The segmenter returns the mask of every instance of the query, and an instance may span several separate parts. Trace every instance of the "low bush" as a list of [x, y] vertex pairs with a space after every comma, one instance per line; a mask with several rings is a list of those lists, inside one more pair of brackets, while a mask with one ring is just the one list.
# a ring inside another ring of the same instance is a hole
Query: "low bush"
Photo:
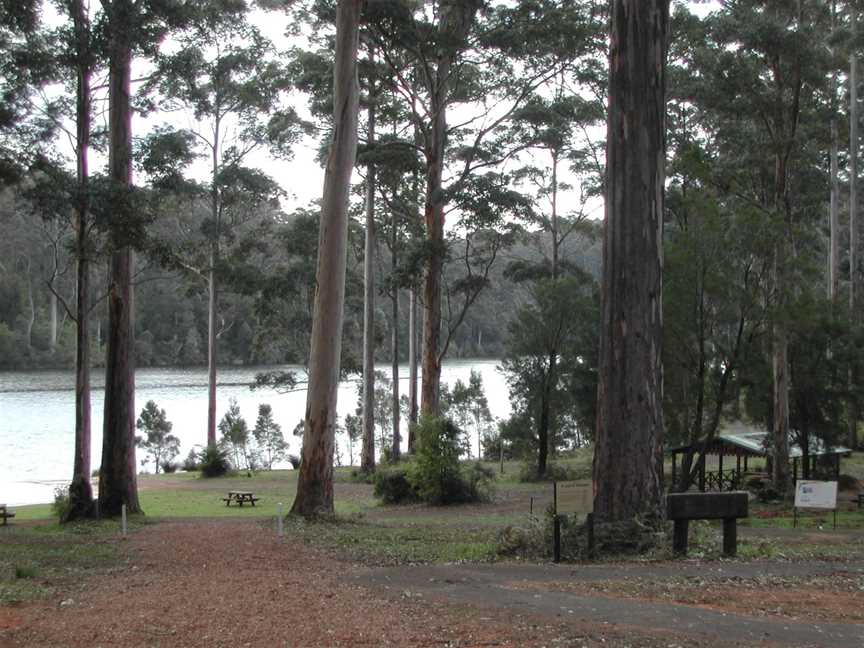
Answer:
[[468, 487], [469, 501], [490, 501], [494, 493], [495, 473], [493, 469], [487, 467], [477, 462], [465, 471], [464, 474]]
[[558, 464], [551, 462], [547, 463], [546, 471], [544, 475], [539, 474], [537, 465], [529, 462], [523, 465], [520, 471], [519, 481], [525, 483], [545, 482], [556, 481], [567, 481], [577, 479], [581, 477], [590, 478], [590, 475], [581, 475], [576, 471], [565, 465]]
[[763, 490], [766, 486], [766, 481], [761, 477], [755, 476], [747, 479], [745, 483], [745, 487], [746, 489], [757, 493]]
[[209, 446], [202, 451], [200, 455], [200, 468], [202, 476], [210, 478], [224, 476], [230, 471], [231, 467], [227, 457], [227, 452], [220, 448], [213, 446]]
[[166, 461], [161, 464], [162, 471], [167, 474], [175, 473], [178, 469], [178, 464], [170, 461]]
[[15, 579], [30, 579], [36, 577], [36, 568], [32, 566], [15, 566]]
[[761, 490], [756, 493], [756, 496], [759, 501], [763, 503], [770, 503], [782, 501], [782, 495], [773, 486], [765, 485]]
[[297, 470], [300, 468], [301, 460], [299, 456], [291, 454], [287, 455], [287, 459], [291, 465], [293, 469]]
[[187, 472], [194, 472], [200, 470], [200, 460], [201, 462], [200, 452], [193, 448], [191, 449], [181, 465], [182, 469]]
[[838, 480], [838, 490], [858, 490], [861, 486], [858, 479], [851, 475], [845, 474], [840, 474]]
[[376, 472], [374, 471], [371, 472], [355, 468], [349, 474], [348, 481], [355, 483], [374, 484], [375, 480]]
[[52, 511], [58, 519], [64, 520], [70, 508], [69, 486], [59, 486], [54, 488], [54, 500], [51, 506]]
[[403, 465], [378, 469], [374, 474], [374, 495], [385, 503], [392, 504], [410, 503], [419, 501], [419, 495], [409, 479], [407, 466]]
[[424, 417], [415, 428], [416, 447], [414, 463], [407, 469], [407, 479], [415, 490], [422, 501], [435, 505], [442, 505], [475, 502], [490, 497], [493, 472], [478, 465], [469, 470], [465, 476], [462, 472], [459, 463], [462, 439], [460, 429], [446, 418]]

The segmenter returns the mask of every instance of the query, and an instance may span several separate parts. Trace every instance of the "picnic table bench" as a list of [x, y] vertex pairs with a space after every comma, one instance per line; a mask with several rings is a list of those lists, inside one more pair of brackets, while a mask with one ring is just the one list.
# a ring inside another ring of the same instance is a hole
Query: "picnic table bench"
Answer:
[[253, 492], [247, 491], [229, 491], [226, 497], [222, 500], [226, 502], [226, 506], [230, 506], [232, 502], [237, 504], [238, 506], [242, 507], [244, 503], [250, 503], [254, 508], [256, 500], [257, 502], [260, 498], [255, 497]]
[[0, 504], [0, 516], [3, 520], [2, 524], [5, 526], [7, 523], [7, 519], [15, 517], [15, 512], [8, 512], [6, 504]]

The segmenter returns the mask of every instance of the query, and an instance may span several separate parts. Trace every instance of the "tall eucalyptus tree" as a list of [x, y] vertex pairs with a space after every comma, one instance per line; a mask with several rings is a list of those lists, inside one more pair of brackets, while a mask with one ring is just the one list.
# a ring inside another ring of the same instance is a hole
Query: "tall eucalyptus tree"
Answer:
[[[225, 274], [223, 248], [236, 234], [235, 230], [254, 209], [274, 199], [278, 192], [275, 184], [263, 173], [247, 166], [248, 156], [258, 149], [268, 145], [280, 155], [289, 155], [291, 146], [298, 134], [298, 121], [293, 110], [279, 110], [279, 103], [288, 86], [283, 69], [276, 63], [272, 44], [247, 20], [249, 8], [244, 1], [210, 0], [196, 5], [186, 28], [176, 34], [177, 49], [156, 55], [156, 70], [148, 84], [161, 95], [159, 105], [163, 111], [189, 111], [196, 124], [186, 132], [209, 161], [209, 178], [204, 188], [209, 214], [201, 228], [206, 238], [206, 258], [199, 258], [200, 248], [188, 250], [179, 264], [208, 284], [208, 332], [207, 353], [208, 377], [207, 445], [216, 444], [216, 399], [219, 323], [219, 286]], [[176, 137], [176, 132], [165, 131], [166, 137]]]
[[340, 375], [342, 322], [344, 307], [350, 180], [356, 157], [359, 98], [357, 62], [361, 0], [338, 0], [336, 19], [336, 44], [334, 65], [333, 120], [334, 130], [327, 162], [322, 201], [315, 302], [311, 343], [306, 412], [304, 422], [303, 453], [296, 495], [291, 512], [307, 517], [333, 514], [333, 457], [338, 384]]

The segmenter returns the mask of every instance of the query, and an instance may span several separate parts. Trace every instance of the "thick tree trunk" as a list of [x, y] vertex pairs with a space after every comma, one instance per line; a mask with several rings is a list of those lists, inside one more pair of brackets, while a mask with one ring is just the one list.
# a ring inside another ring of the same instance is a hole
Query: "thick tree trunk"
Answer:
[[433, 142], [427, 157], [427, 179], [425, 217], [426, 235], [431, 251], [428, 257], [424, 275], [423, 296], [424, 316], [423, 331], [421, 399], [421, 410], [424, 415], [438, 416], [440, 410], [439, 401], [441, 367], [439, 357], [440, 328], [441, 324], [441, 284], [443, 267], [444, 245], [444, 206], [441, 185], [446, 125], [445, 108], [442, 104], [438, 109], [433, 120], [432, 134]]
[[612, 3], [604, 245], [597, 424], [594, 469], [596, 483], [595, 514], [600, 522], [629, 522], [635, 519], [655, 520], [663, 517], [661, 460], [664, 429], [662, 406], [662, 270], [663, 266], [662, 243], [665, 143], [665, 65], [669, 7], [668, 0], [616, 0]]
[[[362, 408], [362, 426], [361, 471], [368, 474], [374, 472], [376, 466], [375, 451], [375, 428], [374, 405], [375, 372], [374, 365], [375, 343], [375, 270], [374, 262], [376, 244], [375, 211], [376, 171], [374, 163], [370, 163], [367, 168], [366, 191], [364, 269], [364, 307]], [[371, 146], [375, 140], [376, 115], [371, 90], [368, 114], [368, 141]], [[373, 55], [370, 51], [370, 66], [374, 65]]]
[[69, 488], [69, 504], [63, 522], [94, 516], [95, 511], [91, 481], [91, 428], [89, 310], [90, 294], [90, 267], [88, 238], [89, 218], [89, 175], [88, 156], [91, 125], [91, 100], [90, 23], [83, 0], [75, 0], [69, 5], [70, 17], [73, 21], [76, 38], [77, 79], [76, 100], [76, 162], [78, 195], [75, 206], [76, 305], [75, 418], [75, 437], [72, 481]]
[[310, 517], [321, 515], [333, 516], [333, 455], [335, 440], [335, 423], [340, 365], [344, 302], [350, 181], [356, 155], [358, 106], [357, 58], [359, 22], [362, 0], [338, 0], [336, 21], [337, 30], [334, 69], [334, 132], [326, 169], [322, 203], [314, 314], [311, 341], [309, 376], [302, 461], [292, 513]]
[[[118, 516], [124, 503], [129, 513], [140, 512], [137, 489], [134, 432], [135, 428], [134, 337], [134, 295], [132, 283], [134, 256], [129, 244], [124, 242], [111, 255], [109, 278], [108, 312], [109, 326], [107, 343], [102, 456], [99, 491], [99, 511], [102, 516]], [[132, 189], [132, 145], [130, 97], [132, 56], [130, 38], [134, 8], [131, 0], [116, 0], [107, 7], [109, 15], [109, 175], [117, 195]], [[123, 207], [118, 206], [116, 226], [122, 230]]]
[[431, 119], [429, 139], [426, 143], [427, 166], [424, 216], [429, 254], [425, 270], [423, 291], [424, 297], [421, 403], [422, 414], [436, 416], [440, 413], [440, 379], [441, 367], [439, 353], [441, 314], [441, 284], [446, 245], [444, 238], [444, 211], [445, 201], [442, 183], [446, 144], [446, 112], [450, 97], [450, 77], [460, 48], [464, 43], [480, 4], [477, 0], [442, 0], [439, 9], [440, 20], [438, 30], [442, 44], [438, 52], [437, 68], [429, 84]]

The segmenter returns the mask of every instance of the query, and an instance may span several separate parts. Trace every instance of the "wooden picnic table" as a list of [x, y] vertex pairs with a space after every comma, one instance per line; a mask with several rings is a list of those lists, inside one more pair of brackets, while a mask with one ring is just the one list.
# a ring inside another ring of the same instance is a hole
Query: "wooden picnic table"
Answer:
[[223, 501], [226, 501], [226, 506], [230, 506], [232, 502], [236, 503], [238, 506], [242, 507], [244, 503], [249, 503], [254, 507], [259, 498], [255, 497], [253, 492], [249, 491], [229, 491]]

